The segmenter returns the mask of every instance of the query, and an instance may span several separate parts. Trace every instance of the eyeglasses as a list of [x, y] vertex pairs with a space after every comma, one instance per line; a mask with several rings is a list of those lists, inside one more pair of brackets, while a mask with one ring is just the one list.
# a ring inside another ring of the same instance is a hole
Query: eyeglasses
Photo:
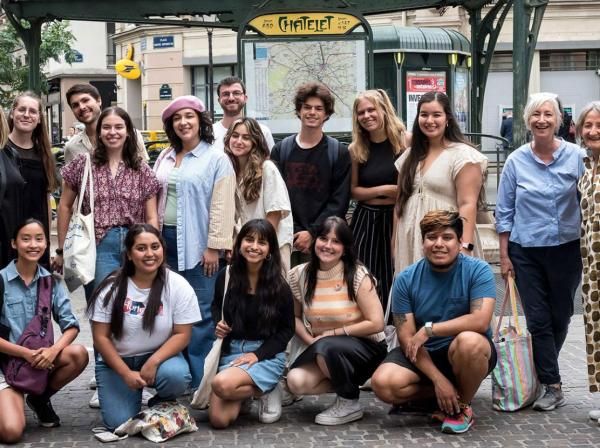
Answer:
[[229, 97], [239, 98], [243, 96], [245, 94], [241, 91], [234, 91], [232, 92], [221, 92], [220, 97], [228, 98]]

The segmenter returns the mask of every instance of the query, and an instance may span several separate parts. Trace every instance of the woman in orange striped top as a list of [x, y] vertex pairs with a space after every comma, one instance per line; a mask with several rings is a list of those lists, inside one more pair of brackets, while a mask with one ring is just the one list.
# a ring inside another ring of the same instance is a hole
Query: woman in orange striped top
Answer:
[[352, 232], [345, 221], [337, 217], [330, 217], [323, 222], [311, 249], [311, 258], [308, 263], [297, 266], [290, 271], [288, 278], [295, 300], [296, 336], [308, 346], [292, 364], [287, 377], [288, 387], [292, 393], [299, 395], [335, 392], [337, 396], [333, 405], [316, 416], [315, 422], [324, 425], [336, 425], [362, 419], [363, 411], [358, 401], [360, 385], [368, 379], [385, 356], [386, 348], [383, 331], [383, 314], [375, 286], [375, 281], [364, 265], [357, 260], [353, 243]]

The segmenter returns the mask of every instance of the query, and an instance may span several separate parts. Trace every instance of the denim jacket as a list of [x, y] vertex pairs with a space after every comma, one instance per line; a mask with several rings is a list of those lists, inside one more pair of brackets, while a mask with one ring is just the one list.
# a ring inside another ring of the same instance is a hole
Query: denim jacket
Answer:
[[[14, 259], [10, 264], [0, 271], [4, 285], [4, 304], [0, 314], [0, 323], [10, 328], [9, 341], [13, 343], [17, 341], [28, 324], [34, 316], [36, 311], [37, 291], [37, 283], [39, 278], [51, 275], [48, 271], [39, 265], [36, 273], [30, 285], [26, 287], [17, 270]], [[63, 284], [57, 281], [53, 283], [52, 300], [52, 313], [62, 332], [72, 327], [80, 328], [79, 322], [72, 312], [70, 298]]]

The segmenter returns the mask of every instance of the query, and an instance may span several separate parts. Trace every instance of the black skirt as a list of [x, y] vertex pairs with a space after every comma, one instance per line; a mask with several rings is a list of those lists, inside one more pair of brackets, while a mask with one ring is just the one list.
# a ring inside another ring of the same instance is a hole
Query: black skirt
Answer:
[[360, 393], [359, 386], [368, 380], [385, 357], [387, 353], [387, 347], [385, 341], [375, 342], [370, 339], [343, 335], [344, 336], [329, 336], [321, 338], [309, 346], [296, 360], [289, 369], [292, 369], [315, 361], [317, 355], [323, 356], [331, 377], [330, 381], [336, 394], [343, 398], [350, 399], [357, 399]]

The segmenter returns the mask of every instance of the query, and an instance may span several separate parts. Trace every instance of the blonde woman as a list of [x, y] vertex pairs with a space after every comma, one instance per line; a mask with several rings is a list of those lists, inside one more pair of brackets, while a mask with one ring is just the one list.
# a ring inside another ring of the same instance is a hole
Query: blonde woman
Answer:
[[393, 163], [410, 144], [411, 135], [397, 116], [389, 98], [383, 89], [363, 91], [355, 100], [353, 107], [353, 120], [352, 143], [349, 148], [352, 160], [351, 189], [352, 198], [358, 202], [351, 223], [358, 258], [364, 263], [377, 280], [377, 291], [385, 309], [393, 277], [393, 264], [391, 246], [393, 227], [393, 212], [397, 191], [398, 173]]

